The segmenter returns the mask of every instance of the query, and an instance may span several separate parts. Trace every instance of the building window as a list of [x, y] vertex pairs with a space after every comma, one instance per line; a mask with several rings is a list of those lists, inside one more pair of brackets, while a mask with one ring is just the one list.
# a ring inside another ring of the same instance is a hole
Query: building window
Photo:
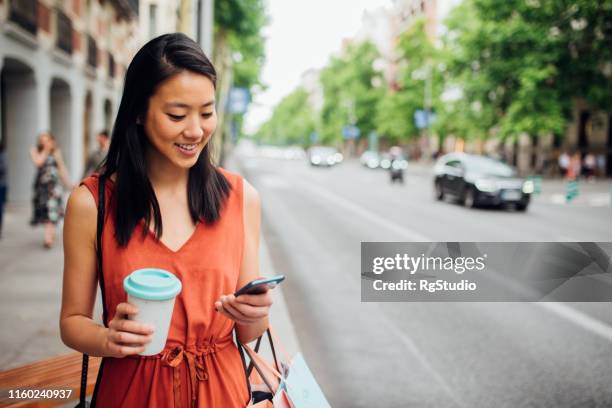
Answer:
[[150, 4], [149, 9], [149, 38], [153, 38], [156, 36], [157, 30], [157, 5], [155, 4]]
[[109, 76], [110, 78], [114, 78], [115, 76], [115, 63], [113, 55], [109, 52]]
[[89, 34], [87, 36], [87, 64], [94, 68], [97, 66], [97, 48], [96, 43], [93, 37]]
[[72, 32], [73, 32], [71, 19], [62, 11], [58, 9], [56, 10], [57, 22], [57, 35], [56, 46], [60, 49], [69, 54], [72, 54], [72, 48], [73, 44], [72, 39]]
[[10, 9], [9, 20], [15, 23], [27, 31], [33, 34], [36, 34], [37, 28], [37, 0], [10, 0]]

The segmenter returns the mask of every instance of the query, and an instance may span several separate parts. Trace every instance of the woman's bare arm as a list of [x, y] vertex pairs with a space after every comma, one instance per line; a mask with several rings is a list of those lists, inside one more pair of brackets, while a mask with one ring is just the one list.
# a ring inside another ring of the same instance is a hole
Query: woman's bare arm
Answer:
[[67, 188], [71, 189], [73, 188], [73, 184], [69, 177], [67, 169], [60, 150], [56, 149], [54, 155], [55, 153], [55, 157], [58, 164], [58, 170], [63, 183]]
[[60, 321], [61, 338], [68, 347], [96, 357], [104, 355], [105, 328], [92, 320], [93, 309], [96, 295], [96, 287], [97, 283], [95, 246], [97, 211], [96, 205], [92, 195], [84, 185], [73, 191], [68, 201], [64, 225], [64, 268], [62, 302]]
[[35, 146], [30, 149], [30, 154], [32, 162], [38, 167], [41, 167], [44, 163], [49, 153], [49, 152], [44, 150], [40, 152], [38, 150]]
[[146, 343], [150, 342], [152, 329], [142, 324], [125, 319], [125, 315], [135, 314], [137, 310], [134, 306], [127, 303], [119, 303], [114, 317], [107, 328], [95, 322], [92, 318], [97, 286], [95, 245], [97, 220], [97, 210], [93, 196], [86, 187], [82, 186], [73, 191], [68, 201], [64, 227], [64, 269], [62, 303], [60, 318], [60, 329], [62, 341], [70, 348], [94, 356], [102, 356], [121, 357], [142, 352]]
[[[268, 315], [272, 301], [269, 291], [263, 294], [255, 295], [242, 295], [237, 298], [232, 294], [225, 296], [217, 305], [220, 310], [229, 317], [236, 321], [236, 331], [241, 342], [247, 343], [259, 337], [268, 327]], [[243, 185], [244, 197], [243, 213], [244, 225], [244, 250], [240, 273], [236, 289], [259, 277], [259, 245], [261, 214], [259, 193], [245, 180]]]

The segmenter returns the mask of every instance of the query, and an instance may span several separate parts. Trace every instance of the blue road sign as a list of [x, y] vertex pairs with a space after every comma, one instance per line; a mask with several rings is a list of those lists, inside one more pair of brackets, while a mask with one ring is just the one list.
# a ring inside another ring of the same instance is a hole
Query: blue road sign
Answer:
[[436, 121], [436, 116], [435, 112], [429, 112], [428, 116], [427, 111], [419, 109], [415, 111], [414, 116], [415, 125], [418, 129], [422, 129], [430, 127]]
[[347, 139], [355, 139], [359, 137], [360, 133], [360, 132], [359, 128], [353, 125], [348, 125], [343, 127], [342, 132], [344, 138]]
[[232, 113], [245, 113], [248, 107], [250, 100], [250, 94], [248, 88], [232, 88], [230, 91], [228, 101], [228, 111]]

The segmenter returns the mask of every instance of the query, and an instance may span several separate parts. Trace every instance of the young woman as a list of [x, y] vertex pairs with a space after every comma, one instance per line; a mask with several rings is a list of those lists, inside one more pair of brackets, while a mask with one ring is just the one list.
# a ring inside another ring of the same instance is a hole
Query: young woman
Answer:
[[[212, 165], [210, 140], [216, 126], [215, 97], [215, 69], [198, 45], [183, 34], [167, 34], [151, 40], [135, 56], [126, 73], [124, 91], [113, 131], [109, 153], [103, 167], [106, 183], [107, 211], [102, 242], [105, 301], [109, 315], [106, 328], [94, 322], [92, 314], [96, 290], [96, 227], [98, 175], [89, 176], [72, 194], [67, 207], [64, 236], [65, 266], [60, 324], [62, 339], [67, 346], [90, 355], [104, 357], [92, 401], [102, 407], [169, 407], [173, 406], [246, 407], [249, 400], [245, 376], [239, 352], [232, 339], [234, 328], [241, 342], [250, 342], [267, 329], [271, 297], [269, 293], [236, 297], [231, 294], [258, 275], [258, 251], [260, 220], [260, 204], [258, 194], [243, 178]], [[152, 328], [125, 318], [137, 312], [135, 305], [128, 304], [122, 282], [133, 270], [152, 266], [170, 271], [181, 280], [183, 289], [176, 300], [167, 342], [163, 352], [154, 356], [139, 356], [151, 338]]]
[[34, 185], [33, 198], [33, 215], [30, 223], [34, 226], [40, 224], [45, 224], [44, 248], [50, 249], [55, 241], [55, 232], [56, 226], [64, 214], [62, 195], [63, 194], [62, 181], [67, 188], [71, 189], [72, 185], [65, 166], [60, 149], [56, 145], [55, 139], [50, 132], [42, 132], [38, 138], [37, 145], [30, 149], [31, 159], [37, 168]]

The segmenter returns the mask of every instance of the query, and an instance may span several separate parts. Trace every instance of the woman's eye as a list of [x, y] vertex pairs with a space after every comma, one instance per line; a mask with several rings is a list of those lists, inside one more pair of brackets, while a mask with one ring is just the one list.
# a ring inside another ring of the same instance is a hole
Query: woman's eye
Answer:
[[173, 120], [177, 121], [181, 120], [186, 116], [182, 115], [176, 115], [168, 114], [169, 117]]
[[204, 113], [201, 115], [205, 118], [209, 118], [214, 114], [212, 113]]

